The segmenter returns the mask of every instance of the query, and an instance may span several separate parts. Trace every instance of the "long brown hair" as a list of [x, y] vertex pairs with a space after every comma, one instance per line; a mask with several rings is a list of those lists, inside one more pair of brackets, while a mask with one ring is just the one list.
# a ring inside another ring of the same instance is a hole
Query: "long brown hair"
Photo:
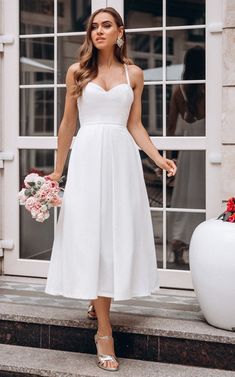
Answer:
[[[200, 46], [195, 46], [186, 51], [184, 58], [184, 71], [182, 77], [183, 80], [205, 80], [205, 49]], [[198, 105], [201, 101], [205, 102], [205, 84], [184, 84], [184, 90], [186, 94], [187, 100], [186, 106], [187, 104], [186, 119], [184, 120], [191, 122], [197, 119]]]
[[[72, 89], [72, 94], [78, 98], [82, 93], [83, 88], [87, 85], [87, 83], [96, 77], [98, 73], [98, 67], [97, 62], [98, 52], [97, 48], [93, 45], [91, 37], [92, 24], [95, 16], [99, 13], [103, 12], [108, 13], [112, 15], [116, 23], [117, 27], [124, 26], [122, 19], [120, 15], [114, 8], [110, 7], [101, 8], [92, 13], [88, 20], [85, 39], [80, 49], [79, 54], [79, 61], [80, 65], [79, 70], [74, 71], [74, 76], [75, 84]], [[123, 46], [120, 49], [116, 44], [114, 47], [114, 54], [118, 61], [123, 64], [133, 64], [133, 61], [127, 57], [126, 36], [124, 28], [122, 38], [124, 42]]]

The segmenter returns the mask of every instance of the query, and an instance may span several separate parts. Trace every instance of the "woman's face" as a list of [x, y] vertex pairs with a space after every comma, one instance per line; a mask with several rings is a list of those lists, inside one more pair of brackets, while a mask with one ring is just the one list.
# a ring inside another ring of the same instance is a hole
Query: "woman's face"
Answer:
[[119, 28], [116, 23], [112, 15], [108, 13], [104, 12], [100, 12], [94, 17], [91, 28], [91, 38], [93, 43], [96, 48], [100, 50], [109, 48], [113, 47], [116, 42], [118, 37], [122, 37], [123, 31], [122, 32], [122, 27]]

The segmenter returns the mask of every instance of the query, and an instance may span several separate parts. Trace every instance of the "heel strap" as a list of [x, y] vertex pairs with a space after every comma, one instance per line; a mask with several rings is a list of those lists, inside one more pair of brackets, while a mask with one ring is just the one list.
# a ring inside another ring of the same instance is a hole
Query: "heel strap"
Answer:
[[88, 313], [93, 312], [95, 312], [95, 308], [93, 304], [90, 304], [88, 307]]
[[108, 340], [113, 338], [114, 337], [110, 335], [102, 336], [98, 335], [98, 333], [95, 334], [95, 339], [104, 339]]

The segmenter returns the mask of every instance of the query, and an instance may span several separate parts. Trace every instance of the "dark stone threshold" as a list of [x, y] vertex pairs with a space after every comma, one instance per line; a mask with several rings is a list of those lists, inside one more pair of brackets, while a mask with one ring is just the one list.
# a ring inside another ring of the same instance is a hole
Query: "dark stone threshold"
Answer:
[[[188, 339], [121, 332], [113, 332], [114, 336], [117, 356], [119, 357], [149, 361], [154, 361], [177, 364], [221, 369], [235, 371], [235, 344], [230, 344], [192, 339]], [[7, 344], [59, 350], [84, 353], [95, 354], [96, 350], [94, 342], [95, 329], [61, 326], [12, 321], [0, 320], [0, 343]]]

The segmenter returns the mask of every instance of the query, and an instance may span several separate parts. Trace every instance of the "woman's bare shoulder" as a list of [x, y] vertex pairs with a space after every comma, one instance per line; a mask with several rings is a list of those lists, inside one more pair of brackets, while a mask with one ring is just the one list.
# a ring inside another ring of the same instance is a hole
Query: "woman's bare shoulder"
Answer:
[[74, 73], [78, 71], [79, 71], [80, 67], [80, 65], [77, 61], [77, 63], [75, 63], [69, 66], [67, 71], [66, 78], [66, 82], [69, 86], [70, 85], [74, 84]]
[[74, 63], [73, 64], [69, 66], [68, 71], [69, 72], [73, 73], [79, 70], [80, 68], [80, 63], [78, 62]]
[[131, 82], [132, 82], [134, 87], [139, 84], [141, 84], [142, 86], [144, 79], [143, 70], [138, 66], [134, 64], [130, 64], [129, 66], [128, 64], [128, 69], [130, 77]]
[[129, 72], [133, 75], [138, 77], [142, 77], [143, 75], [143, 70], [138, 66], [134, 64], [129, 64], [128, 66]]

